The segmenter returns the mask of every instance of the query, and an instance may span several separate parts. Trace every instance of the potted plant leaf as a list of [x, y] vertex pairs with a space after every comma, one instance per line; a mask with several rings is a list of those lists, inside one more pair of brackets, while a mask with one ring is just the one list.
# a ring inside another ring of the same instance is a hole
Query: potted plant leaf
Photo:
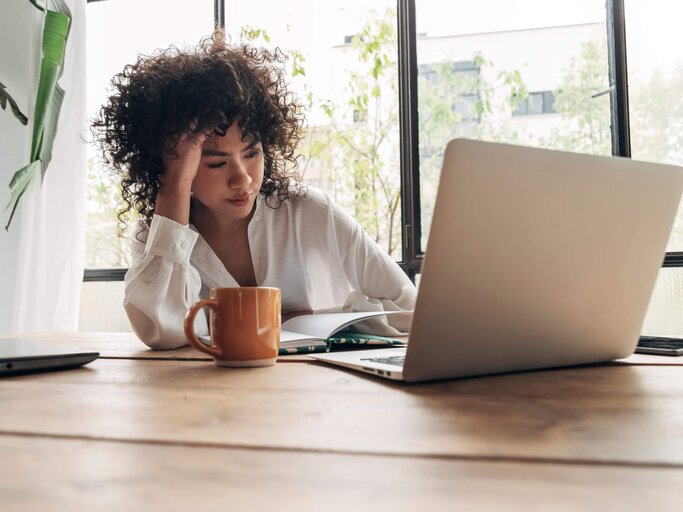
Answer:
[[[65, 49], [68, 38], [72, 16], [64, 0], [46, 0], [42, 3], [37, 0], [28, 0], [44, 14], [44, 18], [41, 37], [41, 56], [40, 71], [33, 117], [33, 128], [29, 163], [14, 173], [9, 185], [10, 189], [10, 200], [4, 211], [10, 210], [9, 218], [5, 227], [8, 230], [20, 200], [34, 176], [39, 172], [42, 181], [51, 159], [53, 142], [55, 137], [64, 94], [58, 82], [63, 70]], [[24, 125], [29, 120], [20, 111], [16, 103], [9, 94], [4, 86], [0, 83], [0, 105], [4, 110], [8, 102], [13, 113]]]

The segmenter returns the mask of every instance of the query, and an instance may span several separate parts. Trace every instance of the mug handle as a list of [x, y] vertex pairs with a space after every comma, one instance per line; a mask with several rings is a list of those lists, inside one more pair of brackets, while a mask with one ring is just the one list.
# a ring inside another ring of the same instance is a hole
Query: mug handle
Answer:
[[208, 354], [215, 358], [220, 359], [221, 355], [220, 349], [211, 341], [212, 344], [209, 346], [199, 340], [194, 330], [194, 324], [195, 318], [199, 310], [204, 307], [207, 306], [215, 310], [217, 309], [219, 305], [217, 300], [209, 299], [203, 299], [192, 305], [186, 314], [184, 321], [184, 331], [187, 339], [192, 346], [200, 351]]

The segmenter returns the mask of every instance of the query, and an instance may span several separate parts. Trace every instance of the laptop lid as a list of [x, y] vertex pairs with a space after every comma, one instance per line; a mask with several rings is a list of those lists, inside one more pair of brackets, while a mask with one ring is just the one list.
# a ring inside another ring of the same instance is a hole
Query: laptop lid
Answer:
[[628, 159], [585, 155], [461, 139], [449, 142], [445, 155], [404, 369], [404, 379], [416, 381], [579, 364], [624, 357], [634, 351], [683, 190], [683, 168], [640, 162]]
[[98, 357], [100, 353], [74, 350], [45, 340], [5, 338], [0, 340], [0, 376], [18, 374], [28, 372], [43, 371], [72, 368], [87, 364]]

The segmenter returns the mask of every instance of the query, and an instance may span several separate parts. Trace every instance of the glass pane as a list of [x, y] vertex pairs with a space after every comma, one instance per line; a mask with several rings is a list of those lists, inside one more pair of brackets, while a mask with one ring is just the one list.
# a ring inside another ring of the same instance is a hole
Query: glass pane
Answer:
[[[628, 71], [632, 158], [656, 162], [683, 165], [683, 50], [683, 35], [680, 28], [680, 21], [683, 16], [683, 4], [677, 0], [660, 0], [654, 3], [643, 0], [625, 0]], [[668, 251], [683, 251], [683, 207], [679, 213], [669, 245]]]
[[611, 155], [610, 111], [609, 94], [600, 94], [608, 88], [605, 0], [550, 2], [543, 0], [521, 0], [514, 2], [503, 0], [462, 1], [416, 0], [420, 174], [422, 234], [422, 250], [426, 245], [445, 144], [457, 136], [603, 155]]
[[683, 269], [673, 268], [662, 268], [660, 272], [642, 330], [642, 334], [664, 336], [683, 337], [683, 316], [681, 312], [683, 308]]
[[[105, 2], [90, 2], [87, 7], [87, 69], [87, 102], [88, 118], [94, 118], [106, 99], [110, 80], [116, 74], [122, 71], [125, 65], [135, 62], [138, 54], [148, 54], [159, 48], [166, 48], [173, 44], [180, 47], [188, 45], [194, 46], [200, 38], [211, 34], [214, 23], [214, 0], [199, 0], [192, 2], [192, 8], [183, 0], [117, 0]], [[120, 195], [118, 186], [113, 179], [106, 174], [99, 163], [100, 157], [92, 146], [89, 150], [88, 177], [86, 268], [128, 267], [128, 241], [118, 237], [118, 230], [116, 212]]]
[[396, 0], [385, 0], [321, 2], [264, 0], [259, 3], [258, 16], [254, 16], [254, 5], [244, 2], [226, 2], [226, 30], [233, 40], [251, 40], [254, 45], [281, 48], [289, 57], [287, 67], [291, 79], [290, 88], [298, 97], [306, 113], [307, 135], [299, 148], [302, 154], [299, 164], [304, 183], [321, 188], [354, 217], [376, 241], [396, 259], [401, 258], [401, 228], [398, 96], [396, 14]]

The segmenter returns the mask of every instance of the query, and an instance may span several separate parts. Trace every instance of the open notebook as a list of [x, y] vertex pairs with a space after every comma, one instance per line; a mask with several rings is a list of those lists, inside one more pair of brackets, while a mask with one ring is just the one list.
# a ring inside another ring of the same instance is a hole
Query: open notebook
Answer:
[[[373, 318], [391, 315], [412, 315], [412, 312], [398, 311], [379, 311], [374, 312], [327, 313], [303, 315], [292, 318], [282, 324], [279, 355], [303, 353], [326, 352], [334, 345], [355, 344], [380, 345], [402, 345], [405, 341], [373, 334], [371, 326], [364, 325], [356, 330], [353, 325]], [[210, 344], [210, 337], [206, 335], [200, 337], [205, 343]], [[349, 328], [355, 329], [350, 332]]]

